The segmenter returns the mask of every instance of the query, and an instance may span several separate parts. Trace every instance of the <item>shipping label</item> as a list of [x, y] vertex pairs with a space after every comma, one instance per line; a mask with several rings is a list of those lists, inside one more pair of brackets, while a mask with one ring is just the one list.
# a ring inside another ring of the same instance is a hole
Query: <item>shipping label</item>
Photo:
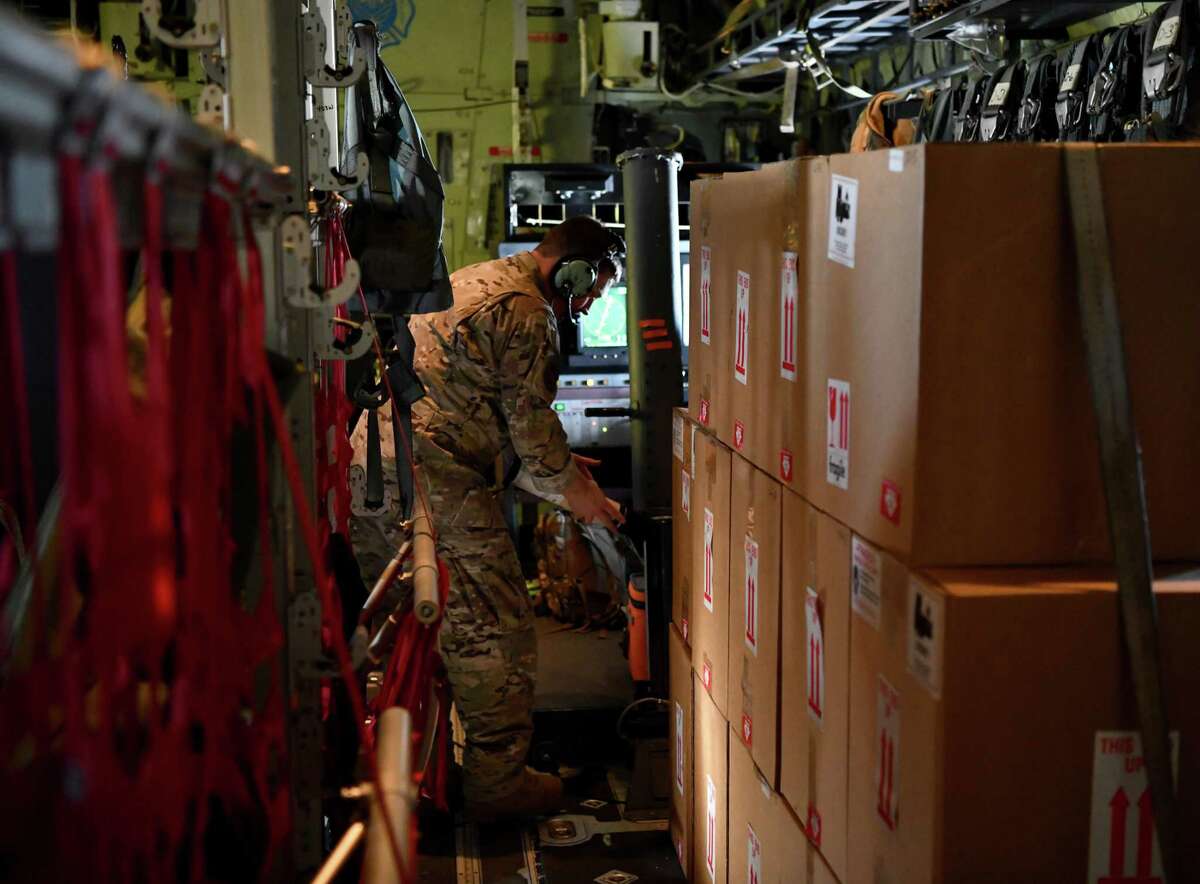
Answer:
[[716, 871], [717, 805], [716, 788], [711, 775], [706, 774], [706, 815], [705, 838], [705, 857], [706, 869], [710, 879], [715, 884], [716, 878]]
[[823, 635], [822, 613], [820, 599], [816, 591], [811, 587], [807, 587], [805, 608], [808, 657], [807, 706], [810, 717], [819, 725], [823, 724], [823, 706], [825, 695], [825, 662]]
[[852, 609], [878, 631], [881, 621], [881, 570], [882, 566], [880, 553], [854, 535], [852, 539], [852, 573], [851, 577]]
[[684, 710], [681, 704], [676, 701], [675, 706], [675, 773], [676, 787], [680, 797], [685, 795], [685, 719]]
[[702, 595], [705, 608], [711, 613], [713, 612], [714, 550], [714, 519], [712, 511], [706, 507], [704, 513], [703, 581], [703, 591]]
[[759, 632], [758, 614], [759, 610], [758, 590], [759, 586], [759, 547], [756, 541], [747, 534], [744, 545], [744, 613], [745, 629], [744, 640], [747, 648], [753, 656], [757, 656]]
[[945, 617], [944, 598], [938, 593], [931, 591], [917, 580], [910, 578], [908, 592], [907, 664], [910, 674], [936, 698], [941, 696]]
[[702, 246], [700, 264], [700, 339], [702, 344], [710, 345], [711, 313], [711, 251], [709, 246]]
[[827, 452], [826, 475], [828, 483], [844, 490], [848, 490], [849, 479], [850, 387], [848, 382], [835, 379], [827, 379]]
[[762, 884], [762, 850], [760, 841], [751, 825], [747, 823], [747, 849], [748, 859], [747, 878], [748, 884]]
[[685, 423], [681, 414], [674, 411], [672, 426], [673, 456], [682, 463], [685, 458], [685, 447], [684, 443], [685, 429]]
[[833, 175], [831, 185], [828, 254], [830, 260], [852, 269], [855, 265], [858, 190], [858, 180], [838, 175]]
[[899, 796], [898, 765], [900, 742], [900, 700], [898, 692], [881, 674], [878, 679], [876, 733], [877, 756], [875, 781], [877, 792], [877, 813], [885, 825], [893, 831], [897, 829], [899, 814]]
[[690, 521], [691, 489], [691, 478], [686, 469], [681, 469], [681, 509], [686, 518]]
[[[1088, 884], [1163, 884], [1161, 853], [1157, 838], [1140, 735], [1138, 731], [1104, 731], [1095, 733], [1090, 826]], [[1179, 731], [1169, 734], [1173, 777], [1178, 777]]]
[[798, 297], [797, 258], [796, 252], [784, 251], [782, 261], [780, 290], [780, 377], [793, 383], [796, 379], [798, 319], [797, 314]]
[[750, 275], [743, 271], [738, 271], [736, 289], [736, 316], [734, 364], [734, 377], [739, 383], [746, 384], [748, 380], [748, 368], [750, 293]]

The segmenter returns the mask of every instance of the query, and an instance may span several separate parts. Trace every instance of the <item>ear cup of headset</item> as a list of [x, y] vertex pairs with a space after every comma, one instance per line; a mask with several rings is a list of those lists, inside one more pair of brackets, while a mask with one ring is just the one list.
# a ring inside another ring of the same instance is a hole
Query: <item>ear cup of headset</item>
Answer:
[[593, 263], [581, 258], [569, 257], [562, 260], [553, 274], [553, 285], [556, 291], [565, 298], [569, 299], [586, 295], [594, 287], [598, 277], [598, 271]]

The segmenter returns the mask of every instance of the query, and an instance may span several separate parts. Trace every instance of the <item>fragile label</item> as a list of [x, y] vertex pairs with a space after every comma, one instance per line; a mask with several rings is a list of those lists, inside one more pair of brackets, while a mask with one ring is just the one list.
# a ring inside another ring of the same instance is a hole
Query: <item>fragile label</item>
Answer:
[[808, 657], [807, 702], [810, 717], [819, 724], [823, 723], [824, 677], [824, 649], [820, 599], [813, 587], [807, 587], [805, 608]]
[[[699, 421], [702, 425], [707, 426], [709, 425], [709, 416], [710, 404], [707, 399], [701, 399], [699, 405]], [[693, 457], [693, 466], [695, 462]]]
[[807, 835], [815, 847], [820, 848], [821, 846], [823, 828], [822, 823], [821, 816], [816, 806], [810, 803], [807, 809], [807, 817], [805, 827]]
[[797, 344], [797, 311], [798, 293], [797, 270], [797, 254], [786, 250], [783, 254], [780, 289], [780, 376], [787, 381], [796, 381]]
[[901, 516], [901, 494], [899, 486], [890, 480], [884, 479], [881, 484], [880, 511], [883, 516], [893, 523], [899, 525]]
[[686, 518], [690, 521], [691, 487], [691, 478], [686, 469], [681, 469], [681, 509]]
[[848, 382], [834, 379], [827, 380], [827, 483], [844, 490], [848, 490], [850, 410], [850, 386]]
[[762, 851], [761, 844], [751, 825], [747, 823], [747, 843], [748, 861], [747, 878], [748, 884], [762, 884]]
[[704, 513], [704, 545], [703, 550], [704, 560], [703, 569], [704, 573], [703, 592], [703, 602], [706, 609], [711, 613], [713, 612], [714, 551], [713, 545], [714, 541], [714, 519], [712, 511], [706, 507]]
[[783, 481], [789, 483], [793, 482], [794, 470], [794, 458], [792, 452], [787, 449], [781, 449], [780, 454], [780, 476]]
[[710, 880], [716, 881], [716, 865], [717, 807], [716, 788], [711, 776], [706, 774], [706, 798], [705, 857], [706, 867]]
[[712, 673], [711, 663], [706, 656], [703, 662], [701, 672], [701, 681], [706, 691], [711, 695]]
[[828, 259], [853, 269], [855, 264], [858, 185], [857, 180], [838, 175], [833, 175], [831, 185], [828, 255]]
[[748, 333], [750, 297], [750, 275], [743, 271], [738, 271], [736, 289], [736, 313], [734, 375], [735, 379], [742, 384], [746, 384], [748, 379]]
[[702, 246], [700, 262], [700, 339], [703, 344], [710, 345], [711, 312], [711, 251], [709, 246]]
[[743, 450], [745, 443], [745, 428], [743, 422], [735, 419], [733, 437], [735, 449], [739, 451]]
[[741, 738], [746, 747], [750, 749], [753, 745], [753, 721], [752, 717], [749, 713], [743, 712], [741, 723]]
[[759, 630], [758, 615], [758, 594], [759, 546], [748, 534], [744, 544], [744, 597], [745, 643], [752, 655], [757, 656]]
[[905, 155], [903, 150], [899, 149], [889, 149], [889, 171], [898, 173], [903, 172], [905, 165]]
[[915, 579], [909, 579], [908, 606], [909, 618], [907, 642], [907, 663], [909, 672], [936, 698], [940, 698], [945, 625], [944, 600], [940, 594], [931, 591]]
[[675, 708], [675, 776], [677, 790], [680, 796], [685, 795], [685, 723], [683, 707], [676, 701]]
[[[1103, 731], [1095, 734], [1090, 825], [1088, 884], [1161, 884], [1163, 877], [1161, 853], [1154, 826], [1153, 812], [1140, 735], [1137, 731]], [[1170, 746], [1173, 777], [1178, 777], [1179, 732], [1170, 732]]]
[[876, 728], [878, 753], [876, 765], [877, 814], [887, 827], [893, 831], [897, 828], [899, 813], [898, 761], [900, 744], [900, 699], [898, 693], [881, 674], [878, 679], [877, 714]]
[[674, 457], [682, 463], [685, 458], [685, 451], [684, 438], [685, 432], [684, 421], [680, 413], [674, 411], [672, 426], [673, 452]]
[[881, 622], [881, 556], [876, 550], [855, 536], [852, 540], [852, 574], [851, 586], [853, 611], [878, 630]]

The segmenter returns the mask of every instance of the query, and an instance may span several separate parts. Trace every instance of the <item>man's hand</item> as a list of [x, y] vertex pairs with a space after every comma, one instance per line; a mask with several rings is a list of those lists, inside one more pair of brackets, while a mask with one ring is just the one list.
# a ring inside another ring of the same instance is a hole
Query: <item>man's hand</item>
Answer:
[[593, 479], [590, 468], [601, 464], [600, 460], [583, 456], [573, 452], [571, 456], [579, 471], [588, 479]]
[[573, 514], [581, 521], [585, 523], [599, 522], [615, 533], [624, 520], [618, 504], [605, 496], [599, 486], [586, 471], [585, 467], [581, 466], [579, 476], [565, 490], [563, 495]]

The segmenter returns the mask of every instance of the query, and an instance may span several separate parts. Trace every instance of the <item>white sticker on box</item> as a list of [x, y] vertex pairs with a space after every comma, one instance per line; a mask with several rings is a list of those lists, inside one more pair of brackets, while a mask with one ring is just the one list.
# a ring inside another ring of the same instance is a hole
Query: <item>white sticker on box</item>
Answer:
[[850, 386], [848, 382], [835, 379], [827, 379], [827, 450], [826, 477], [828, 483], [844, 490], [848, 490], [849, 478], [850, 404]]
[[806, 587], [806, 601], [805, 606], [808, 659], [807, 674], [807, 706], [810, 717], [819, 725], [823, 723], [823, 706], [825, 694], [825, 680], [823, 628], [820, 599], [813, 587]]
[[904, 171], [905, 165], [905, 154], [903, 150], [899, 149], [889, 149], [889, 171], [898, 173]]
[[828, 258], [851, 269], [855, 268], [858, 180], [838, 175], [833, 175], [831, 185], [828, 252]]
[[760, 841], [751, 825], [747, 823], [747, 853], [748, 857], [747, 880], [748, 884], [762, 884], [762, 849]]
[[[1136, 731], [1104, 731], [1095, 733], [1090, 824], [1088, 884], [1152, 884], [1163, 880], [1161, 852], [1156, 834], [1140, 734]], [[1179, 732], [1169, 733], [1173, 777], [1178, 777]]]
[[716, 882], [716, 863], [717, 809], [716, 788], [711, 776], [706, 773], [706, 797], [705, 858], [706, 869], [711, 881]]
[[784, 251], [782, 259], [780, 290], [780, 377], [789, 381], [796, 381], [797, 346], [797, 330], [798, 322], [797, 311], [798, 301], [797, 256], [796, 252]]
[[851, 582], [852, 600], [852, 610], [878, 630], [881, 622], [881, 556], [876, 550], [855, 536], [852, 540], [852, 578]]
[[700, 271], [700, 339], [703, 344], [710, 345], [711, 314], [711, 251], [709, 246], [702, 246], [701, 250]]
[[704, 513], [704, 541], [703, 554], [704, 558], [703, 591], [702, 597], [704, 606], [711, 614], [714, 610], [713, 598], [714, 564], [714, 517], [712, 511], [706, 507]]
[[681, 469], [681, 510], [690, 523], [691, 489], [691, 478], [686, 469]]
[[748, 364], [750, 304], [750, 275], [743, 271], [738, 271], [736, 286], [736, 317], [734, 361], [734, 377], [739, 383], [746, 384], [748, 379]]
[[936, 698], [940, 698], [941, 694], [945, 621], [944, 608], [944, 598], [939, 594], [930, 590], [914, 578], [910, 578], [908, 593], [907, 662], [909, 672]]
[[675, 777], [677, 790], [680, 796], [685, 795], [685, 721], [684, 710], [680, 703], [675, 702]]
[[880, 674], [878, 681], [876, 732], [877, 761], [875, 767], [875, 776], [877, 811], [878, 816], [889, 829], [896, 830], [899, 817], [899, 790], [900, 708], [899, 692]]
[[744, 545], [744, 616], [745, 628], [744, 639], [746, 646], [753, 656], [757, 656], [759, 629], [758, 614], [759, 572], [759, 545], [747, 534]]
[[1151, 51], [1155, 51], [1172, 46], [1175, 42], [1179, 32], [1180, 26], [1180, 16], [1176, 15], [1165, 19], [1160, 26]]
[[672, 431], [673, 430], [673, 456], [682, 463], [684, 461], [685, 453], [684, 439], [685, 427], [683, 418], [677, 411], [673, 415]]

